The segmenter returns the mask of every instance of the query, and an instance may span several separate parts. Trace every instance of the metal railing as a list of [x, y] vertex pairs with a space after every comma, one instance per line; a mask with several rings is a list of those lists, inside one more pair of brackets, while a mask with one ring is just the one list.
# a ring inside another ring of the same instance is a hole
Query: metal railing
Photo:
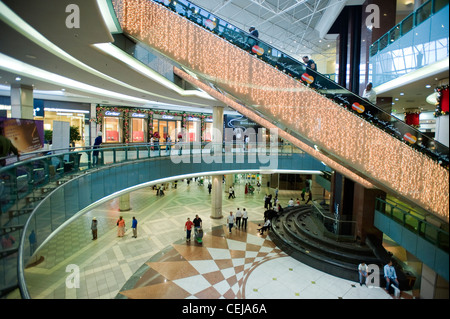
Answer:
[[311, 215], [318, 223], [319, 228], [322, 232], [323, 236], [337, 241], [341, 241], [352, 242], [356, 240], [356, 221], [342, 220], [340, 219], [340, 215], [334, 215], [324, 210], [321, 205], [317, 201], [313, 202]]

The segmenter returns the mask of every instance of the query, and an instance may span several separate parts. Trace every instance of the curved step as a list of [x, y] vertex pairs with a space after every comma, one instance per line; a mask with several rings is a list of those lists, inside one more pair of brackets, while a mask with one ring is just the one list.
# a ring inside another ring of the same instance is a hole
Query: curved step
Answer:
[[[311, 212], [311, 206], [292, 207], [282, 215], [275, 218], [272, 223], [273, 235], [271, 238], [277, 246], [294, 258], [310, 266], [336, 276], [354, 281], [358, 281], [358, 266], [360, 262], [381, 264], [370, 249], [354, 249], [357, 251], [351, 251], [350, 247], [340, 250], [337, 248], [342, 248], [342, 245], [336, 245], [332, 248], [333, 245], [329, 242], [325, 242], [310, 234], [306, 235], [304, 230], [299, 230], [295, 224], [297, 217]], [[362, 252], [364, 252], [364, 256], [360, 256]]]

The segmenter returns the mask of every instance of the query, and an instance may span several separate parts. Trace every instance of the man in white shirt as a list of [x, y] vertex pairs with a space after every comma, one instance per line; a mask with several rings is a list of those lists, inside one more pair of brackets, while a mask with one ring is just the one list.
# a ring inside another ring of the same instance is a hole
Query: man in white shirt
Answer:
[[248, 214], [245, 208], [243, 208], [242, 221], [242, 228], [245, 228], [246, 231], [247, 226]]
[[267, 219], [265, 223], [262, 228], [256, 230], [260, 231], [260, 234], [263, 235], [264, 231], [268, 229], [269, 228], [271, 223], [270, 220], [271, 219]]
[[288, 203], [289, 208], [290, 207], [294, 206], [294, 200], [291, 198]]
[[237, 208], [236, 215], [235, 214], [236, 220], [236, 227], [239, 229], [241, 227], [241, 223], [242, 213], [239, 208]]
[[360, 285], [361, 287], [364, 283], [367, 287], [366, 281], [367, 276], [368, 278], [367, 270], [368, 272], [368, 268], [367, 265], [363, 262], [358, 266], [359, 278]]
[[229, 232], [231, 235], [231, 231], [233, 227], [234, 223], [234, 219], [235, 219], [232, 212], [230, 210], [230, 214], [227, 218], [227, 220], [229, 228]]
[[369, 82], [366, 87], [366, 88], [363, 92], [363, 93], [362, 97], [370, 102], [375, 105], [376, 103], [377, 96], [375, 91], [374, 91], [372, 87], [372, 83], [370, 82]]

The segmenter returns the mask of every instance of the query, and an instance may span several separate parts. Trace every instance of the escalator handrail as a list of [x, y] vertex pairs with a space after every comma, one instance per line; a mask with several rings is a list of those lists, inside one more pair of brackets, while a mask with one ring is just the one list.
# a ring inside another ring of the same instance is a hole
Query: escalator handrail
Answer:
[[[433, 159], [446, 169], [449, 169], [449, 148], [441, 143], [429, 137], [418, 130], [399, 119], [386, 112], [375, 105], [352, 92], [317, 72], [308, 68], [302, 63], [285, 53], [260, 39], [256, 39], [248, 33], [228, 22], [220, 18], [201, 7], [186, 0], [176, 1], [176, 5], [173, 5], [174, 1], [162, 0], [149, 0], [166, 8], [180, 15], [233, 44], [236, 45], [225, 36], [226, 34], [225, 30], [230, 30], [229, 26], [235, 29], [237, 34], [244, 40], [240, 43], [248, 43], [249, 39], [252, 39], [258, 43], [268, 47], [271, 52], [275, 50], [280, 53], [279, 58], [284, 58], [288, 61], [294, 62], [302, 71], [298, 75], [294, 75], [288, 72], [287, 74], [305, 84], [308, 84], [301, 78], [305, 73], [315, 76], [318, 92], [324, 96], [334, 101], [365, 120], [378, 127], [417, 150]], [[195, 14], [198, 19], [200, 10], [206, 11], [207, 15], [202, 17], [202, 24], [194, 20], [188, 16], [187, 12], [191, 12], [192, 8], [199, 9]], [[320, 90], [320, 82], [324, 81], [328, 82], [333, 85], [333, 90], [328, 91], [335, 97], [333, 98], [326, 96], [326, 92]], [[224, 23], [223, 27], [224, 31], [218, 32], [220, 19]], [[259, 58], [266, 63], [272, 64], [266, 61], [261, 54]], [[275, 67], [279, 70], [278, 59]], [[336, 92], [343, 92], [345, 96], [335, 93]], [[182, 7], [184, 13], [176, 8]], [[286, 68], [280, 71], [286, 73]], [[349, 95], [352, 101], [347, 100]], [[364, 111], [360, 112], [360, 106]], [[369, 112], [374, 110], [375, 114]], [[208, 26], [204, 24], [208, 21]], [[214, 29], [210, 27], [214, 25]], [[381, 118], [377, 117], [381, 114]], [[187, 6], [182, 3], [187, 3]], [[216, 19], [219, 20], [216, 24]]]

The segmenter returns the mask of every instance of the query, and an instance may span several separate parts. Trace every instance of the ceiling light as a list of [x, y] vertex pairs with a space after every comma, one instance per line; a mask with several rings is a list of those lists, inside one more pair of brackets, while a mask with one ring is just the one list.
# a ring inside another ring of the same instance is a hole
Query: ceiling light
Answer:
[[396, 101], [400, 100], [398, 99], [400, 98], [395, 98]]
[[401, 91], [400, 96], [403, 96], [405, 94], [402, 92]]
[[21, 81], [21, 78], [20, 77], [16, 77], [15, 80], [17, 81]]
[[427, 85], [424, 87], [428, 88], [431, 88], [431, 85]]

